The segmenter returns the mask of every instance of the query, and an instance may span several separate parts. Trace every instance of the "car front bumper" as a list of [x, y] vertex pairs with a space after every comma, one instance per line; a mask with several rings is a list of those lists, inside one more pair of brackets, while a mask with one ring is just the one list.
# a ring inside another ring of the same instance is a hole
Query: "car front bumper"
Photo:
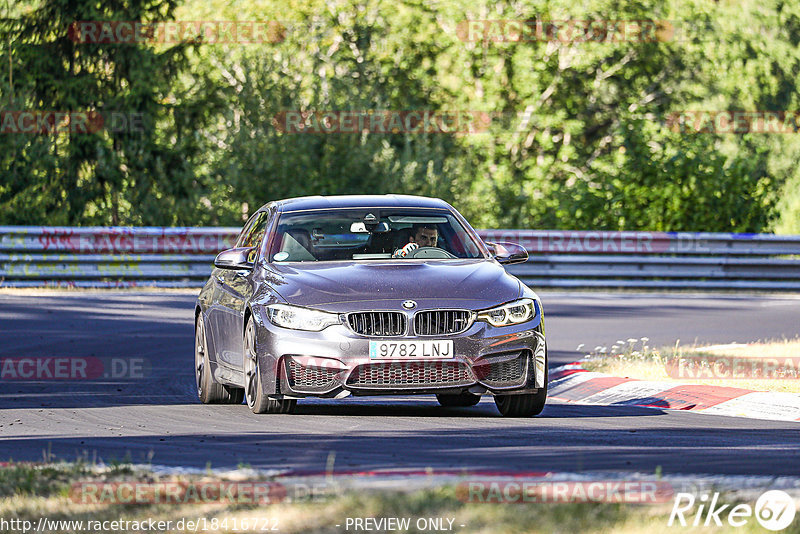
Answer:
[[543, 325], [540, 316], [529, 322], [514, 326], [494, 327], [482, 322], [475, 322], [462, 334], [436, 336], [430, 339], [453, 341], [453, 357], [445, 359], [414, 359], [408, 358], [370, 359], [369, 342], [377, 340], [406, 341], [422, 339], [413, 336], [385, 338], [359, 336], [343, 324], [328, 327], [319, 332], [292, 330], [275, 326], [262, 315], [256, 318], [259, 333], [257, 347], [264, 393], [277, 398], [314, 396], [338, 398], [352, 394], [357, 395], [456, 393], [467, 391], [474, 393], [519, 394], [536, 392], [545, 385], [547, 359]]

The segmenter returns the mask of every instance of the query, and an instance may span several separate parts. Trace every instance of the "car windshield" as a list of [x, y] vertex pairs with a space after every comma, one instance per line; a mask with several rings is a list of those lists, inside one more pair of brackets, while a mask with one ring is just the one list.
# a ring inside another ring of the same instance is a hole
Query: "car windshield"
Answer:
[[376, 260], [392, 258], [394, 253], [413, 242], [418, 247], [411, 247], [404, 259], [431, 259], [480, 258], [484, 257], [480, 247], [455, 216], [445, 210], [381, 209], [332, 209], [307, 212], [290, 212], [281, 214], [269, 253], [269, 262], [356, 261]]

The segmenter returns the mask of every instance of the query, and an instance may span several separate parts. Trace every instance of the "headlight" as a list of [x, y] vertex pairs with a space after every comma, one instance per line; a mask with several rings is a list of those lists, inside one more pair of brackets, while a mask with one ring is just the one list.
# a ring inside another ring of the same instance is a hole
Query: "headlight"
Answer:
[[340, 323], [338, 314], [330, 313], [311, 309], [288, 305], [280, 304], [274, 304], [266, 307], [267, 315], [268, 319], [274, 324], [281, 327], [300, 330], [313, 331], [320, 331], [329, 326]]
[[524, 298], [498, 307], [478, 312], [475, 319], [486, 322], [497, 327], [523, 323], [532, 319], [536, 316], [538, 305], [534, 299]]

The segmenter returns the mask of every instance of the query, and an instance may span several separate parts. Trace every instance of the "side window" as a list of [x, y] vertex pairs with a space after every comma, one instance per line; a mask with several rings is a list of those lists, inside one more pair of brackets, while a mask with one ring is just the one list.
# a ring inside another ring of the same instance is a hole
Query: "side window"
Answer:
[[268, 217], [266, 212], [261, 212], [256, 215], [252, 225], [244, 232], [240, 239], [240, 243], [236, 243], [238, 247], [258, 247], [261, 243], [267, 227]]
[[234, 246], [238, 248], [244, 246], [243, 243], [248, 235], [250, 234], [254, 225], [262, 214], [260, 212], [253, 215], [246, 223], [239, 235]]

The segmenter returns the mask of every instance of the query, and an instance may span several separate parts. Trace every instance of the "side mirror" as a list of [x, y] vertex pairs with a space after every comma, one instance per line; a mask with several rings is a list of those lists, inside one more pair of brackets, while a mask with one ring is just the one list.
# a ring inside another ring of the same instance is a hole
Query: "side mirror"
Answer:
[[256, 252], [256, 247], [241, 247], [228, 249], [221, 252], [217, 255], [214, 261], [215, 267], [223, 269], [232, 269], [239, 270], [246, 269], [248, 270], [253, 269]]
[[509, 264], [522, 263], [527, 261], [529, 257], [527, 250], [520, 245], [514, 243], [502, 242], [497, 243], [486, 243], [494, 258], [501, 264]]

